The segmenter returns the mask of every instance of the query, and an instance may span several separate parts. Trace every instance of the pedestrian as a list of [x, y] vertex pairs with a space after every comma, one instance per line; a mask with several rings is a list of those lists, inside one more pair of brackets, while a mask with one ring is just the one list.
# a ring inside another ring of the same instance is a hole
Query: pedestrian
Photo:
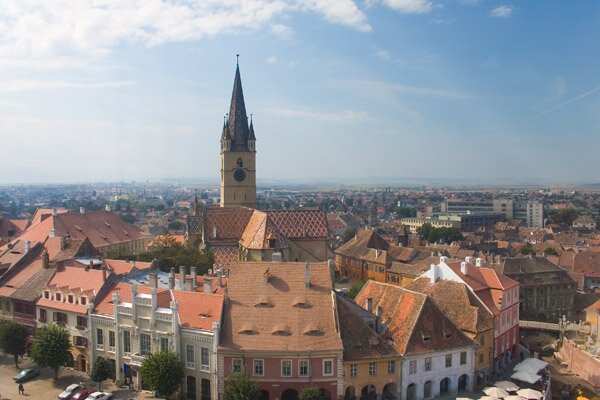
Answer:
[[22, 383], [19, 383], [18, 390], [19, 390], [19, 394], [23, 395], [25, 394], [24, 391], [24, 387]]

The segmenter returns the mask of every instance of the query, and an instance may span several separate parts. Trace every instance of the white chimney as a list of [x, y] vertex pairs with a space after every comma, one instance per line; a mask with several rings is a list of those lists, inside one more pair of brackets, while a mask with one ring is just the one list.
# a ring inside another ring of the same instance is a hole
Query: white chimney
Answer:
[[380, 253], [381, 253], [379, 249], [375, 249], [375, 256], [377, 259], [380, 255]]
[[468, 276], [468, 263], [463, 261], [461, 264], [460, 269], [462, 274], [466, 276], [467, 274]]
[[108, 204], [105, 205], [105, 210], [109, 212], [111, 211], [111, 206]]
[[217, 228], [215, 227], [213, 227], [213, 238], [217, 238]]
[[437, 268], [435, 264], [431, 264], [430, 267], [430, 280], [433, 285], [437, 280]]
[[222, 278], [223, 272], [221, 268], [217, 270], [217, 286], [218, 288], [222, 288], [223, 287]]
[[441, 256], [440, 259], [440, 263], [447, 263], [448, 259], [449, 258], [445, 256]]
[[152, 288], [157, 288], [158, 286], [158, 277], [156, 273], [151, 273], [148, 275], [149, 285]]
[[49, 233], [49, 237], [56, 237], [57, 235], [57, 233], [55, 229], [51, 229]]
[[307, 260], [305, 266], [305, 286], [306, 288], [310, 288], [310, 262], [311, 261]]
[[212, 280], [208, 278], [204, 278], [204, 282], [203, 289], [204, 293], [211, 294], [212, 292]]
[[173, 268], [170, 269], [169, 280], [169, 289], [173, 290], [175, 287], [175, 269]]
[[186, 267], [184, 266], [180, 266], [180, 274], [179, 285], [179, 290], [185, 290], [185, 285]]
[[469, 264], [473, 265], [474, 259], [474, 258], [470, 256], [466, 256], [468, 257], [465, 257], [465, 261]]
[[190, 267], [190, 269], [191, 274], [192, 284], [191, 290], [195, 290], [197, 286], [197, 268], [194, 266]]
[[367, 298], [366, 301], [366, 307], [367, 311], [371, 312], [372, 314], [373, 310], [373, 299], [371, 298]]
[[56, 208], [52, 208], [52, 215], [53, 217], [57, 216], [57, 212]]
[[31, 242], [28, 240], [26, 240], [24, 245], [24, 249], [25, 253], [28, 253], [31, 249]]
[[84, 207], [80, 207], [80, 214], [85, 214], [85, 208]]
[[475, 262], [476, 267], [482, 267], [482, 259], [480, 258], [476, 258]]

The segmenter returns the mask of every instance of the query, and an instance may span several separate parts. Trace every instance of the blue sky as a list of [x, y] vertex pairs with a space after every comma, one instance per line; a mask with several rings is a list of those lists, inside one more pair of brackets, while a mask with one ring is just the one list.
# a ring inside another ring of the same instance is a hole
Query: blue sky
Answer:
[[558, 184], [600, 181], [600, 40], [600, 2], [588, 1], [509, 2], [484, 0], [306, 0], [75, 0], [38, 1], [8, 0], [0, 3], [0, 135], [3, 151], [0, 160], [0, 183], [138, 180], [172, 178], [218, 178], [220, 129], [229, 105], [235, 69], [235, 54], [239, 53], [247, 111], [253, 114], [258, 148], [258, 180], [304, 180], [338, 178], [398, 177], [474, 180], [539, 180]]

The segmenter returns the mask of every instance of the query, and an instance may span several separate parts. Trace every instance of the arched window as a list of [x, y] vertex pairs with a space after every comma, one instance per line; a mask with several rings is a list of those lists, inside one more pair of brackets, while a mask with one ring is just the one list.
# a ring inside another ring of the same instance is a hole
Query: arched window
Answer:
[[237, 161], [237, 167], [239, 168], [243, 168], [243, 163], [242, 158], [238, 158]]

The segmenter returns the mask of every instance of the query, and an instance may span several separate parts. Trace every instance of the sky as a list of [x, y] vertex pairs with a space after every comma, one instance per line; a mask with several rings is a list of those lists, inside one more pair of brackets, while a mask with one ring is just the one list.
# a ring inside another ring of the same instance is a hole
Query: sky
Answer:
[[542, 181], [549, 184], [600, 183], [600, 1], [384, 0], [2, 0], [0, 10], [0, 183], [40, 183], [182, 179], [219, 179], [219, 142], [224, 116], [228, 111], [238, 53], [247, 112], [252, 115], [257, 139], [257, 180], [264, 181], [364, 180], [393, 178], [504, 182]]

